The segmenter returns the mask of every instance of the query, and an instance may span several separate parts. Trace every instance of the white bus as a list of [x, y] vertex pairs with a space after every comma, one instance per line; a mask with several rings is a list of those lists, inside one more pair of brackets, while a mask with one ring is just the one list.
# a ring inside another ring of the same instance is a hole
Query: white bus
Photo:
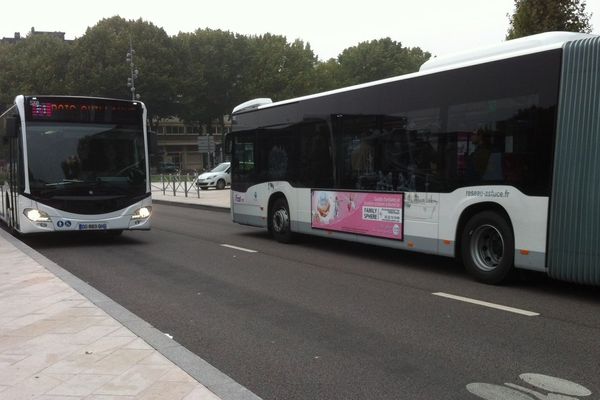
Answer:
[[47, 96], [28, 96], [18, 95], [13, 105], [0, 116], [0, 217], [11, 230], [22, 234], [63, 231], [106, 231], [111, 234], [119, 234], [124, 230], [150, 230], [151, 199], [146, 128], [146, 108], [142, 102], [85, 97]]
[[467, 270], [478, 280], [489, 283], [501, 283], [517, 268], [543, 271], [555, 278], [589, 284], [600, 283], [600, 38], [584, 34], [553, 32], [505, 42], [495, 47], [428, 61], [416, 73], [275, 103], [263, 98], [247, 102], [233, 109], [233, 131], [228, 140], [232, 163], [231, 210], [233, 222], [267, 228], [279, 241], [288, 242], [295, 233], [310, 234], [408, 250], [461, 258]]

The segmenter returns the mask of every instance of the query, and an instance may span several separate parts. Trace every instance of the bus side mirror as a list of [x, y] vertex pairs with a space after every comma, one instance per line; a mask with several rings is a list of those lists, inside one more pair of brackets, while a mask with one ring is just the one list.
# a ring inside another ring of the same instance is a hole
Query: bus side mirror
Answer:
[[17, 117], [13, 116], [12, 116], [4, 118], [5, 124], [5, 136], [8, 138], [14, 138], [18, 137], [18, 121]]

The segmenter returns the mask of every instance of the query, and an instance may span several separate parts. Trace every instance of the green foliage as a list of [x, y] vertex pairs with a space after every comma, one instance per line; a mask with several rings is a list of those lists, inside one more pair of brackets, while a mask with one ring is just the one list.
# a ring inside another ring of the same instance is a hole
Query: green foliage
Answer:
[[210, 126], [213, 120], [223, 121], [223, 116], [229, 114], [235, 105], [254, 97], [270, 97], [274, 99], [282, 99], [309, 93], [312, 88], [312, 78], [316, 58], [309, 46], [298, 40], [289, 44], [284, 36], [268, 35], [248, 37], [218, 30], [204, 29], [191, 33], [180, 33], [175, 39], [178, 57], [184, 64], [180, 77], [180, 116], [190, 124], [202, 123]]
[[72, 49], [70, 45], [55, 37], [43, 36], [30, 36], [15, 44], [3, 44], [0, 48], [0, 101], [6, 105], [11, 104], [17, 94], [25, 93], [37, 95], [48, 94], [63, 94], [65, 85], [65, 76]]
[[72, 94], [97, 96], [115, 98], [131, 98], [131, 93], [127, 85], [127, 78], [131, 76], [130, 65], [125, 61], [131, 42], [135, 51], [133, 62], [139, 71], [139, 77], [135, 83], [137, 93], [141, 94], [141, 100], [147, 104], [150, 119], [154, 121], [176, 114], [175, 102], [176, 92], [172, 81], [175, 75], [174, 61], [175, 55], [171, 40], [163, 29], [143, 20], [129, 21], [119, 17], [100, 20], [94, 27], [88, 29], [83, 37], [75, 41], [71, 60], [67, 75], [68, 86], [67, 91]]
[[162, 118], [176, 116], [195, 126], [220, 121], [237, 105], [252, 98], [269, 97], [276, 101], [416, 71], [431, 55], [418, 48], [405, 48], [399, 43], [388, 38], [361, 43], [344, 51], [338, 58], [320, 62], [307, 42], [297, 39], [291, 42], [284, 36], [270, 34], [247, 36], [219, 30], [204, 29], [169, 37], [163, 29], [143, 20], [128, 20], [117, 16], [99, 21], [81, 37], [67, 43], [53, 36], [33, 35], [16, 43], [0, 43], [0, 104], [9, 105], [17, 94], [65, 94], [130, 99], [131, 95], [126, 79], [131, 76], [130, 65], [125, 61], [131, 43], [135, 51], [134, 63], [140, 74], [135, 82], [136, 91], [148, 108], [150, 122], [155, 126]]
[[72, 94], [98, 96], [116, 98], [129, 98], [129, 94], [124, 83], [129, 72], [127, 64], [124, 62], [126, 53], [129, 46], [129, 33], [125, 20], [116, 17], [109, 19], [104, 19], [95, 26], [87, 30], [85, 35], [75, 41], [74, 46], [73, 57], [70, 63], [67, 78], [69, 84], [68, 91]]
[[269, 97], [275, 101], [312, 93], [314, 86], [314, 68], [318, 60], [309, 45], [298, 39], [289, 44], [285, 36], [267, 34], [248, 38], [250, 50], [246, 73], [250, 78], [245, 89], [248, 94], [255, 93], [248, 97]]
[[343, 85], [340, 69], [340, 64], [333, 58], [323, 62], [318, 63], [315, 68], [315, 92], [321, 92], [331, 90], [342, 87]]
[[340, 66], [340, 80], [343, 85], [352, 85], [405, 74], [417, 71], [421, 65], [431, 57], [430, 53], [424, 52], [419, 48], [408, 48], [402, 47], [401, 43], [394, 41], [389, 38], [360, 43], [356, 46], [345, 49], [338, 58]]
[[240, 85], [246, 62], [246, 54], [245, 38], [226, 31], [205, 29], [190, 33], [180, 33], [175, 39], [178, 59], [182, 61], [179, 78], [178, 87], [180, 96], [179, 101], [179, 111], [178, 115], [191, 124], [202, 123], [209, 125], [213, 119], [222, 120], [223, 115], [228, 114], [234, 103], [241, 101]]
[[510, 25], [506, 39], [513, 39], [544, 32], [555, 31], [568, 31], [575, 32], [590, 33], [592, 29], [590, 22], [591, 15], [586, 12], [586, 0], [515, 0], [515, 12], [509, 17]]

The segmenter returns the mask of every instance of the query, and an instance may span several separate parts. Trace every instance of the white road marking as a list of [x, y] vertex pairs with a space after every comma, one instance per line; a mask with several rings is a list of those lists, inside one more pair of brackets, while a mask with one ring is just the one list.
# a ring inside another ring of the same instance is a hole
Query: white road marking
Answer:
[[[587, 388], [577, 383], [560, 378], [534, 373], [526, 373], [518, 376], [524, 381], [540, 390], [535, 390], [512, 383], [504, 383], [504, 386], [493, 384], [477, 382], [466, 385], [466, 390], [484, 400], [530, 400], [535, 399], [576, 400], [580, 397], [570, 397], [575, 396], [587, 397], [593, 393]], [[542, 392], [549, 392], [548, 394]]]
[[222, 247], [225, 247], [233, 249], [250, 253], [257, 253], [257, 251], [255, 250], [244, 248], [236, 246], [225, 244], [221, 244]]
[[588, 396], [593, 393], [587, 388], [577, 383], [556, 377], [533, 373], [527, 373], [519, 375], [520, 378], [529, 384], [547, 391], [559, 393], [571, 396]]
[[541, 314], [534, 312], [520, 309], [487, 302], [464, 297], [460, 296], [453, 295], [441, 292], [431, 293], [434, 295], [451, 299], [465, 302], [482, 306], [496, 309], [510, 312], [527, 316], [538, 316]]

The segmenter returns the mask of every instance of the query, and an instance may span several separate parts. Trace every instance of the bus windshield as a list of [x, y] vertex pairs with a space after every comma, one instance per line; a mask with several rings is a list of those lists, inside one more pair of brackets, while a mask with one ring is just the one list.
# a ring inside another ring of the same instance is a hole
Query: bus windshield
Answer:
[[29, 122], [27, 128], [27, 153], [30, 188], [32, 197], [49, 198], [58, 196], [103, 195], [142, 195], [146, 191], [144, 138], [141, 126], [131, 125], [46, 122]]

